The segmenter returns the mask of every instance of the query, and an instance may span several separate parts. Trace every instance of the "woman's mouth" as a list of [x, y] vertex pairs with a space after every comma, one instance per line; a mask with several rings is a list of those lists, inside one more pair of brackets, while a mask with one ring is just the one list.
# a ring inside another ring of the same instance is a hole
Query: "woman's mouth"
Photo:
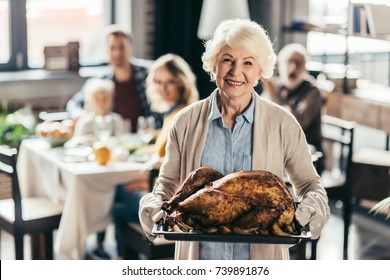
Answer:
[[236, 81], [228, 79], [225, 79], [226, 83], [231, 86], [237, 87], [243, 85], [244, 83], [245, 82]]

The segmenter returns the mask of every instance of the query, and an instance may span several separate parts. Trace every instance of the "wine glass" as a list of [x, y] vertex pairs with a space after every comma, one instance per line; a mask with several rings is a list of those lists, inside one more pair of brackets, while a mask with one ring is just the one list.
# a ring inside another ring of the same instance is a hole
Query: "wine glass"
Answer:
[[150, 142], [153, 138], [155, 127], [155, 120], [153, 116], [149, 116], [147, 117], [143, 116], [139, 116], [137, 122], [137, 133], [141, 141], [145, 144], [149, 144]]
[[113, 118], [109, 115], [105, 115], [107, 116], [96, 116], [95, 118], [94, 125], [94, 129], [95, 135], [98, 139], [99, 141], [103, 143], [107, 143], [110, 137], [113, 133], [114, 129]]

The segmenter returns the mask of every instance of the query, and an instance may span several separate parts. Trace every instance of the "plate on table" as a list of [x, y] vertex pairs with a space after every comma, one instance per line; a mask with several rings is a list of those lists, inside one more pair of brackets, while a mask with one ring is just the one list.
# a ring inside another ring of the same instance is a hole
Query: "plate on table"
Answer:
[[58, 138], [46, 136], [38, 136], [42, 139], [48, 142], [52, 148], [61, 147], [71, 138]]
[[74, 148], [68, 148], [60, 150], [59, 153], [60, 158], [65, 162], [85, 162], [90, 161], [91, 157], [92, 155], [93, 157], [93, 149], [90, 147], [76, 147]]
[[132, 153], [130, 157], [132, 161], [140, 163], [145, 163], [152, 159], [154, 157], [155, 147], [152, 145], [148, 145], [140, 147], [136, 150], [136, 151]]

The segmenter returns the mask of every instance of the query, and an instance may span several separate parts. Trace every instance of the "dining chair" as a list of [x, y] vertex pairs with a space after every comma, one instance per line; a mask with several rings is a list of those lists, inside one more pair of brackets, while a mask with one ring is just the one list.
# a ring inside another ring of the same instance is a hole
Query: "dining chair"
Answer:
[[53, 231], [58, 228], [63, 207], [60, 203], [56, 204], [46, 197], [31, 197], [23, 198], [20, 191], [17, 171], [16, 167], [17, 155], [17, 149], [0, 146], [0, 175], [4, 178], [9, 178], [8, 183], [10, 184], [12, 192], [9, 196], [0, 200], [0, 230], [4, 230], [14, 236], [15, 253], [15, 257], [18, 261], [24, 259], [24, 235], [28, 234], [33, 236], [44, 235], [45, 254], [43, 258], [48, 259], [53, 259]]
[[[144, 231], [139, 223], [129, 223], [123, 225], [122, 229], [122, 233], [124, 246], [124, 258], [127, 259], [131, 256], [133, 256], [135, 251], [144, 255], [148, 259], [173, 259], [175, 246], [175, 242], [166, 240], [161, 238], [156, 238], [155, 240], [151, 241], [146, 237]], [[149, 191], [153, 191], [152, 190], [155, 184], [155, 181], [159, 174], [159, 169], [154, 168], [150, 170], [149, 183]]]
[[352, 161], [354, 137], [354, 132], [356, 125], [354, 122], [344, 120], [334, 117], [326, 115], [322, 115], [322, 124], [323, 142], [330, 149], [325, 149], [325, 156], [331, 161], [333, 165], [330, 171], [322, 173], [321, 176], [322, 183], [327, 193], [329, 200], [341, 201], [343, 209], [342, 214], [344, 225], [343, 248], [343, 258], [348, 259], [348, 242], [349, 228], [351, 220], [352, 208]]
[[[388, 218], [386, 212], [386, 207], [381, 211], [376, 211], [373, 209], [379, 206], [380, 201], [390, 201], [390, 151], [379, 148], [368, 147], [364, 146], [355, 151], [352, 159], [353, 169], [353, 186], [352, 193], [354, 200], [354, 211], [357, 211], [367, 216], [371, 219], [387, 222]], [[389, 133], [386, 138], [386, 144], [385, 148], [389, 148], [388, 138]]]

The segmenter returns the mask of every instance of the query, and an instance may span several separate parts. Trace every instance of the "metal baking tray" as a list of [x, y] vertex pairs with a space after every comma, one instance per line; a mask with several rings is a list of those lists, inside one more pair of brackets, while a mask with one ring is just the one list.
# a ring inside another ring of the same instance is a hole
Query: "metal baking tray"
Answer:
[[301, 226], [296, 223], [295, 224], [300, 232], [300, 235], [279, 236], [273, 235], [242, 234], [222, 234], [218, 233], [214, 234], [203, 233], [185, 232], [173, 232], [167, 231], [167, 226], [162, 218], [162, 220], [154, 225], [153, 234], [163, 237], [168, 240], [181, 241], [201, 241], [218, 242], [241, 243], [252, 243], [275, 244], [298, 244], [301, 240], [310, 239], [311, 237], [311, 233], [308, 225], [304, 227]]

